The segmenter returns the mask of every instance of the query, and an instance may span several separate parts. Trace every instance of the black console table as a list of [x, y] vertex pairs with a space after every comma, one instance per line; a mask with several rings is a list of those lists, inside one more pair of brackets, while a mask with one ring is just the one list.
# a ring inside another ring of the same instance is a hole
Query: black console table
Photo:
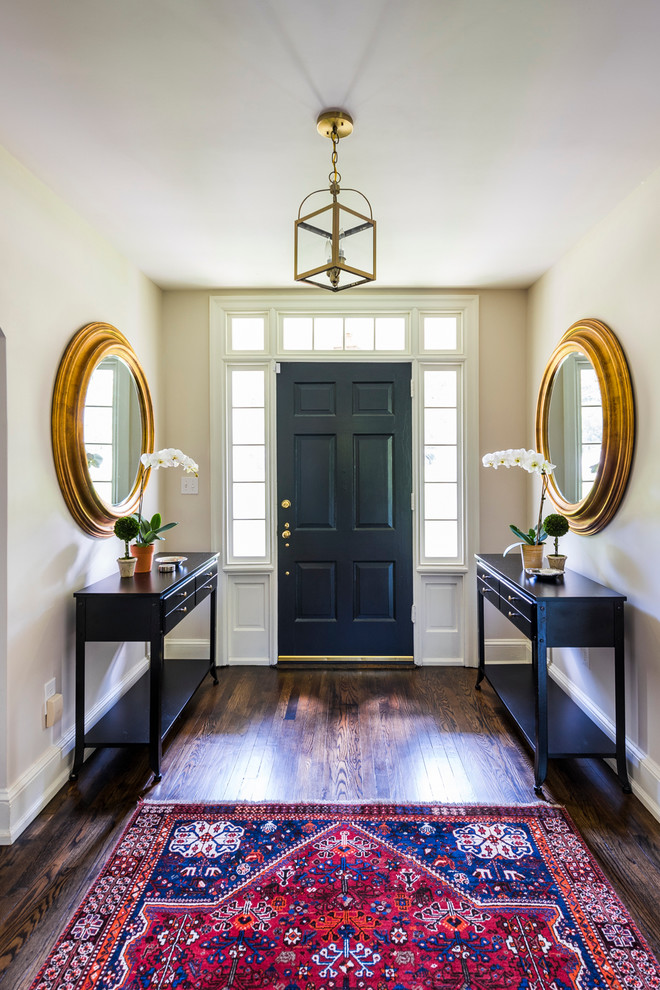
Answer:
[[[548, 758], [573, 757], [615, 757], [619, 780], [625, 792], [631, 790], [626, 768], [625, 734], [624, 631], [624, 596], [574, 572], [568, 571], [558, 580], [544, 581], [528, 576], [522, 567], [519, 554], [508, 556], [476, 554], [477, 568], [479, 663], [476, 687], [486, 678], [534, 750], [535, 760], [535, 791], [539, 793], [547, 774]], [[547, 675], [547, 647], [610, 647], [614, 649], [615, 685], [615, 739], [614, 743]], [[485, 664], [484, 631], [484, 600], [489, 601], [532, 642], [532, 664]]]
[[[76, 606], [76, 655], [75, 754], [70, 779], [75, 780], [82, 765], [85, 747], [148, 746], [150, 765], [157, 781], [161, 779], [162, 739], [208, 673], [217, 681], [215, 666], [216, 648], [216, 611], [218, 555], [207, 552], [180, 553], [187, 559], [173, 572], [160, 572], [155, 561], [150, 572], [137, 574], [131, 579], [121, 579], [118, 573], [75, 592]], [[94, 726], [85, 733], [85, 643], [91, 642], [148, 641], [150, 645], [150, 663], [147, 671]], [[168, 660], [164, 659], [164, 637], [198, 605], [210, 597], [210, 659]]]

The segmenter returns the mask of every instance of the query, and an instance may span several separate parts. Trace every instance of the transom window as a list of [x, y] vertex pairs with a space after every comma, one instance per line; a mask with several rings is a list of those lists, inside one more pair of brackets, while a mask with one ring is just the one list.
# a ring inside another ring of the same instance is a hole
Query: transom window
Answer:
[[407, 343], [407, 319], [403, 316], [283, 316], [281, 322], [282, 351], [405, 351]]

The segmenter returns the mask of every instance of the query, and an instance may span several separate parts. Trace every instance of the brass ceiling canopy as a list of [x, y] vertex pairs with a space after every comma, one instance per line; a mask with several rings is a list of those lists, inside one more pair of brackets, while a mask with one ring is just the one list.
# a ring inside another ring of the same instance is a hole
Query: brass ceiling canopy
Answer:
[[349, 114], [341, 110], [335, 109], [323, 111], [317, 118], [317, 130], [320, 135], [331, 139], [335, 128], [338, 139], [341, 139], [350, 135], [353, 130], [353, 119]]
[[[332, 141], [331, 171], [329, 175], [329, 190], [319, 189], [305, 197], [300, 205], [295, 226], [294, 257], [294, 279], [333, 291], [338, 291], [375, 280], [376, 274], [376, 224], [369, 201], [364, 194], [355, 189], [348, 188], [342, 191], [363, 198], [369, 213], [357, 211], [352, 197], [353, 207], [339, 202], [341, 177], [337, 169], [339, 140], [350, 135], [353, 130], [353, 118], [342, 109], [327, 109], [317, 117], [317, 132]], [[325, 206], [316, 201], [314, 210], [303, 213], [303, 208], [309, 199], [316, 196], [325, 196]], [[357, 205], [364, 211], [364, 207], [358, 199]]]

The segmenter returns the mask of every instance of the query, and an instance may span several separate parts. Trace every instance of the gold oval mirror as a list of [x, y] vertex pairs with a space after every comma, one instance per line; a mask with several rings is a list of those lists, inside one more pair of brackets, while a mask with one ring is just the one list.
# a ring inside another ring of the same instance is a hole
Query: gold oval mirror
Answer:
[[612, 331], [600, 321], [588, 319], [576, 323], [567, 330], [550, 358], [541, 382], [536, 411], [536, 448], [557, 467], [549, 478], [548, 493], [560, 513], [568, 519], [571, 530], [586, 535], [596, 533], [609, 522], [618, 508], [628, 482], [634, 447], [635, 417], [632, 384], [628, 367], [621, 345]]
[[53, 396], [51, 424], [53, 453], [57, 475], [65, 501], [77, 523], [90, 535], [104, 537], [112, 535], [115, 520], [136, 510], [144, 469], [140, 462], [140, 454], [153, 449], [154, 429], [152, 401], [144, 372], [128, 340], [114, 327], [105, 323], [92, 323], [82, 328], [71, 340], [62, 358], [57, 374]]

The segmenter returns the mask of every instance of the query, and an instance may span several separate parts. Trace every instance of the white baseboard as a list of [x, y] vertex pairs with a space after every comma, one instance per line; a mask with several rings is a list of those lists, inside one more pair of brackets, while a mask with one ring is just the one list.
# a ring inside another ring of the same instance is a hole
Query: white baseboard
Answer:
[[487, 663], [531, 663], [531, 641], [524, 639], [517, 639], [494, 639], [485, 641], [485, 655]]
[[[193, 659], [208, 656], [208, 639], [165, 639], [165, 658], [170, 659]], [[269, 657], [234, 657], [230, 656], [224, 664], [218, 662], [218, 666], [268, 666], [272, 664]]]
[[[0, 845], [12, 844], [68, 780], [71, 767], [70, 753], [75, 743], [75, 727], [71, 726], [57, 743], [53, 744], [8, 788], [0, 790]], [[86, 715], [86, 729], [95, 724], [140, 677], [148, 667], [150, 661], [145, 657], [131, 669], [114, 688], [94, 705]]]
[[420, 663], [415, 665], [422, 667], [443, 666], [457, 666], [464, 667], [464, 660], [460, 657], [456, 658], [430, 657], [425, 657]]
[[[626, 739], [626, 749], [629, 777], [634, 794], [656, 819], [660, 821], [660, 766], [627, 737]], [[616, 729], [613, 720], [594, 704], [588, 695], [575, 685], [562, 670], [553, 665], [549, 667], [549, 674], [562, 689], [599, 727], [610, 739], [615, 740]], [[606, 762], [616, 771], [616, 760], [607, 758]]]
[[165, 638], [165, 659], [189, 659], [208, 658], [209, 654], [209, 643], [208, 639], [183, 639]]
[[272, 664], [270, 658], [266, 657], [256, 657], [252, 658], [244, 657], [233, 657], [229, 656], [227, 660], [227, 666], [271, 666]]

